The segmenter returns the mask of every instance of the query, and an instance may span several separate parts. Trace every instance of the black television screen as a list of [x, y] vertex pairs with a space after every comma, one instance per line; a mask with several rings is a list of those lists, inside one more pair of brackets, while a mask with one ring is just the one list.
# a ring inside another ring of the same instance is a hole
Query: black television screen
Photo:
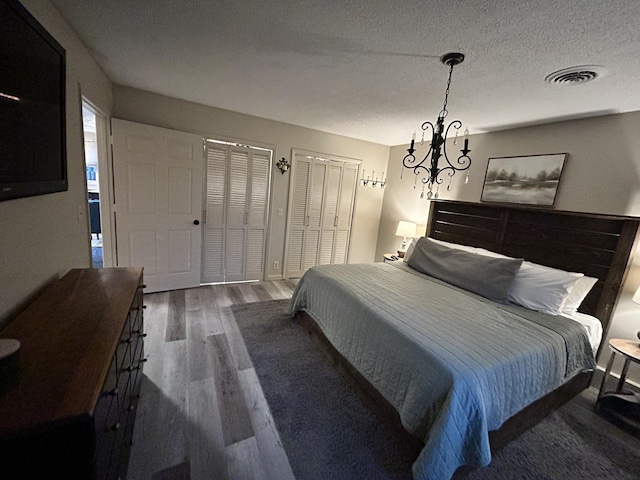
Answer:
[[0, 0], [0, 201], [67, 190], [65, 119], [65, 51], [59, 44], [20, 3], [14, 0]]

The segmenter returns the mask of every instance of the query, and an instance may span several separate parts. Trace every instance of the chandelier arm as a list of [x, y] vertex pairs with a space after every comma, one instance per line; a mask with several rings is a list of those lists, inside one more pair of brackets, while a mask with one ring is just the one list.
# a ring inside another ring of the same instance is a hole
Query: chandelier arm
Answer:
[[448, 159], [446, 139], [449, 137], [449, 131], [452, 127], [458, 129], [460, 129], [462, 125], [462, 121], [456, 120], [449, 124], [446, 130], [445, 141], [443, 146], [444, 160], [448, 163], [449, 167], [444, 167], [438, 171], [438, 174], [443, 170], [453, 169], [455, 174], [455, 171], [463, 171], [469, 169], [471, 164], [471, 159], [467, 154], [471, 151], [467, 148], [469, 143], [465, 139], [465, 148], [460, 152], [464, 155], [459, 156], [455, 163], [461, 166], [457, 167]]
[[[413, 169], [416, 176], [422, 170], [428, 173], [430, 172], [430, 169], [424, 166], [424, 164], [428, 159], [434, 146], [430, 143], [429, 149], [422, 160], [418, 162], [414, 154], [416, 150], [413, 148], [414, 142], [412, 141], [411, 147], [406, 151], [410, 152], [403, 158], [403, 167]], [[431, 122], [427, 121], [422, 124], [421, 129], [426, 132], [430, 127], [433, 133], [435, 130], [434, 126]]]
[[[435, 128], [434, 124], [429, 121], [425, 121], [421, 126], [421, 128], [425, 134], [430, 127], [432, 133], [431, 136], [433, 139], [433, 133], [435, 132]], [[433, 148], [433, 145], [431, 141], [429, 145], [429, 149], [426, 153], [424, 158], [421, 163], [425, 161], [430, 155]]]

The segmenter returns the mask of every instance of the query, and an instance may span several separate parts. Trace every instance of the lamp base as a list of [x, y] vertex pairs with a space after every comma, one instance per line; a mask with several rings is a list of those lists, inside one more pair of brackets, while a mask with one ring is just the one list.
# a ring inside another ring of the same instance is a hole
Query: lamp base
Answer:
[[407, 250], [403, 250], [399, 249], [397, 251], [399, 259], [400, 258], [404, 258], [406, 251]]

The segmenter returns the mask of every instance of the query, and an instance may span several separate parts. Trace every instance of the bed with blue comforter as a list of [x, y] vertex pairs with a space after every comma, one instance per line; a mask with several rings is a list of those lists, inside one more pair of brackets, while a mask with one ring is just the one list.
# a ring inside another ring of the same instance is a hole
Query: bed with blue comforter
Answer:
[[424, 442], [424, 447], [412, 468], [414, 479], [449, 479], [459, 466], [486, 466], [491, 460], [489, 432], [497, 429], [508, 419], [531, 403], [547, 394], [580, 372], [593, 369], [595, 365], [593, 352], [584, 328], [580, 324], [564, 317], [547, 315], [512, 304], [501, 304], [419, 272], [401, 262], [367, 264], [318, 266], [307, 271], [299, 282], [291, 300], [290, 313], [305, 312], [312, 318], [333, 346], [397, 411], [406, 430]]

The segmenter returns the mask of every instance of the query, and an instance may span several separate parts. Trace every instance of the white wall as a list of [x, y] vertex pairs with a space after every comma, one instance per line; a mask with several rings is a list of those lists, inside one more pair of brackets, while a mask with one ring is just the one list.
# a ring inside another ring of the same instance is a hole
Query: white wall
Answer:
[[[441, 188], [440, 198], [479, 203], [488, 160], [492, 157], [568, 152], [554, 208], [560, 210], [640, 217], [640, 116], [640, 112], [632, 113], [577, 120], [471, 136], [470, 143], [472, 163], [469, 184], [463, 185], [463, 173], [455, 176], [452, 193]], [[409, 145], [391, 147], [389, 166], [389, 174], [383, 206], [378, 241], [377, 256], [398, 248], [402, 239], [394, 236], [398, 220], [424, 221], [428, 216], [428, 201], [419, 199], [420, 189], [413, 190], [413, 173], [405, 168], [403, 181], [399, 180], [402, 160]], [[640, 305], [631, 302], [631, 297], [640, 284], [640, 252], [637, 252], [614, 311], [608, 338], [636, 338], [636, 331], [640, 330]], [[602, 366], [609, 357], [609, 348], [603, 348], [598, 362]], [[640, 381], [640, 372], [631, 372], [630, 377]]]
[[91, 57], [88, 52], [50, 2], [46, 0], [22, 0], [23, 4], [56, 40], [65, 48], [67, 69], [66, 82], [67, 161], [69, 191], [40, 196], [0, 202], [0, 325], [4, 323], [23, 307], [44, 287], [72, 268], [91, 266], [91, 256], [87, 209], [82, 134], [81, 104], [80, 99], [81, 91], [106, 113], [110, 113], [112, 97], [111, 83]]
[[[292, 148], [325, 154], [360, 159], [365, 170], [385, 171], [389, 155], [389, 147], [291, 125], [185, 101], [123, 86], [114, 85], [113, 117], [156, 126], [200, 134], [213, 138], [238, 141], [260, 146], [270, 146], [275, 148], [275, 160], [284, 157], [291, 162]], [[374, 261], [383, 196], [382, 189], [364, 188], [360, 186], [358, 190], [349, 258], [350, 263]], [[282, 278], [290, 173], [283, 174], [273, 168], [271, 228], [267, 262], [267, 279], [277, 279]], [[277, 269], [272, 269], [274, 260], [281, 266]], [[280, 216], [275, 215], [280, 207], [284, 214]]]

